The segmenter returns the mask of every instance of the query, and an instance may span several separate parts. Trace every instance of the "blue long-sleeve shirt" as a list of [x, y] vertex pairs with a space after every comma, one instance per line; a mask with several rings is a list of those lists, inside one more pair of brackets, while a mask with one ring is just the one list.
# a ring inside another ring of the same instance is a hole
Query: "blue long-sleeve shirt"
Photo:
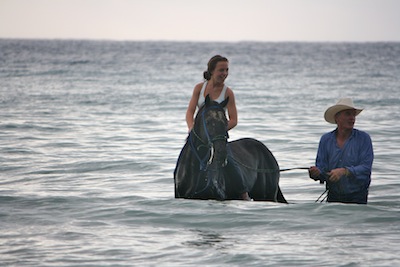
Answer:
[[347, 195], [368, 190], [371, 180], [371, 175], [372, 165], [374, 157], [372, 143], [370, 136], [365, 132], [353, 128], [351, 135], [342, 148], [337, 145], [336, 136], [337, 128], [333, 131], [325, 134], [320, 139], [316, 161], [316, 165], [323, 174], [337, 168], [346, 168], [350, 172], [350, 176], [342, 176], [340, 180], [334, 183], [327, 181], [326, 175], [320, 175], [320, 180], [327, 182], [327, 186], [332, 194]]

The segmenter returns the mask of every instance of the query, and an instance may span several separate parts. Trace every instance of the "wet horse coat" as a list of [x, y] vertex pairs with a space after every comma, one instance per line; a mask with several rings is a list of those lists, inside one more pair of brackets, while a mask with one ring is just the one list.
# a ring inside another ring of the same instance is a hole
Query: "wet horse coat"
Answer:
[[205, 103], [196, 115], [194, 127], [190, 133], [178, 159], [174, 173], [175, 193], [175, 198], [208, 199], [228, 200], [235, 199], [240, 199], [240, 194], [247, 191], [252, 199], [256, 201], [270, 201], [287, 203], [280, 189], [279, 184], [280, 171], [277, 161], [268, 148], [260, 142], [251, 138], [246, 138], [228, 142], [227, 125], [227, 120], [224, 108], [230, 98], [221, 103], [211, 101], [207, 95]]

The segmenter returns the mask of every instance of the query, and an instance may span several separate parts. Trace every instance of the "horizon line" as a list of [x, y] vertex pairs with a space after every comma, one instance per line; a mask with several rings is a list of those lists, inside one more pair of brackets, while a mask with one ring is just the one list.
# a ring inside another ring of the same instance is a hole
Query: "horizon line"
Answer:
[[104, 41], [113, 42], [163, 42], [186, 43], [399, 43], [400, 40], [362, 40], [322, 40], [193, 40], [189, 40], [157, 39], [124, 39], [102, 38], [88, 38], [66, 37], [7, 37], [1, 37], [0, 35], [0, 40], [19, 40], [56, 41], [91, 41], [106, 42]]

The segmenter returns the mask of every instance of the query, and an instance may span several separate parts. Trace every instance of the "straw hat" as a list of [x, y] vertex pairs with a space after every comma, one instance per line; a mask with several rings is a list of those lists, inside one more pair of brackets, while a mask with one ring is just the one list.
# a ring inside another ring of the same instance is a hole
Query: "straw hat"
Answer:
[[324, 117], [327, 122], [334, 124], [336, 124], [335, 117], [336, 114], [341, 111], [349, 109], [353, 109], [356, 110], [356, 116], [364, 109], [356, 108], [355, 109], [353, 102], [351, 98], [341, 98], [336, 104], [328, 108], [325, 112]]

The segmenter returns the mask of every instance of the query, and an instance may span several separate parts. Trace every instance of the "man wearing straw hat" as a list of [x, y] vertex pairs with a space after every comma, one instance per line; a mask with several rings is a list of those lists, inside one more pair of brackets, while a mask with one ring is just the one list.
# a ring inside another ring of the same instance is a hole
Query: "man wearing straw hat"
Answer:
[[326, 187], [328, 191], [327, 202], [334, 202], [367, 204], [368, 191], [371, 180], [371, 172], [374, 155], [370, 136], [366, 132], [358, 130], [354, 128], [356, 117], [363, 109], [355, 108], [352, 99], [348, 98], [343, 98], [338, 101], [336, 105], [329, 107], [326, 111], [324, 117], [327, 122], [338, 125], [336, 129], [323, 135], [320, 140], [316, 160], [316, 166], [309, 167], [309, 172], [310, 178], [321, 181], [321, 183], [326, 182]]

